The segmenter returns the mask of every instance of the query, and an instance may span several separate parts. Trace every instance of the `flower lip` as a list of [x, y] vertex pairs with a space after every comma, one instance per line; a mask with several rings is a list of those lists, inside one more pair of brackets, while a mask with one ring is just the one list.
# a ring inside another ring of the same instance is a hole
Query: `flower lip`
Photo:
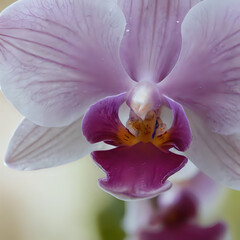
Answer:
[[121, 199], [132, 199], [136, 198], [140, 199], [153, 197], [164, 191], [168, 190], [171, 186], [171, 183], [166, 179], [171, 175], [180, 170], [186, 164], [187, 160], [184, 156], [174, 154], [170, 152], [166, 152], [162, 151], [151, 143], [139, 143], [129, 147], [119, 147], [106, 151], [96, 151], [92, 153], [93, 160], [106, 172], [106, 178], [100, 179], [99, 184], [104, 190]]
[[148, 112], [143, 120], [130, 109], [130, 124], [135, 133], [131, 131], [120, 122], [119, 115], [119, 108], [126, 100], [126, 92], [119, 95], [105, 98], [90, 107], [83, 120], [82, 128], [85, 136], [92, 143], [103, 141], [118, 147], [105, 151], [96, 151], [92, 153], [93, 160], [105, 171], [107, 176], [99, 181], [100, 186], [108, 192], [117, 197], [125, 200], [131, 198], [148, 198], [153, 197], [170, 187], [169, 183], [166, 181], [168, 177], [180, 170], [187, 163], [187, 158], [183, 156], [172, 153], [169, 149], [173, 147], [183, 152], [189, 146], [191, 139], [191, 133], [189, 125], [182, 107], [177, 103], [162, 95], [162, 102], [173, 111], [173, 123], [171, 128], [165, 131], [165, 126], [161, 121], [158, 110], [153, 110]]

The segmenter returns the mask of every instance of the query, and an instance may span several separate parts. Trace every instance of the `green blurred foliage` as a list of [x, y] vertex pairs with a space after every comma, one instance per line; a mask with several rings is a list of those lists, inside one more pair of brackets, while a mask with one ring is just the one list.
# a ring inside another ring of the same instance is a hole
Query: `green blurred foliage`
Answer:
[[106, 208], [103, 209], [99, 214], [97, 218], [97, 221], [101, 238], [101, 240], [123, 240], [125, 236], [125, 234], [121, 226], [122, 226], [122, 221], [124, 214], [124, 202], [117, 199], [113, 198], [109, 203]]
[[235, 240], [236, 240], [240, 239], [240, 191], [228, 190], [228, 193], [220, 211], [220, 217], [226, 221], [227, 221], [230, 231], [232, 235], [232, 239]]

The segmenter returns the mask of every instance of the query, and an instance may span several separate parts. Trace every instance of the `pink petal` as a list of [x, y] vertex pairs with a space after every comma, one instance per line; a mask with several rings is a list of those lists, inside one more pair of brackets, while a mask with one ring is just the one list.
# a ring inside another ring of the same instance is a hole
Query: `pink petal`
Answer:
[[[161, 220], [161, 224], [162, 224], [166, 227], [175, 227], [178, 225], [184, 224], [196, 218], [198, 213], [198, 200], [194, 194], [190, 191], [183, 189], [183, 190], [177, 193], [175, 191], [175, 195], [171, 200], [173, 201], [169, 201], [165, 203], [159, 201], [160, 216], [159, 217]], [[160, 201], [162, 196], [163, 198], [165, 194], [159, 195], [159, 199]], [[174, 214], [175, 218], [171, 218]]]
[[231, 135], [222, 135], [208, 131], [207, 125], [203, 123], [202, 119], [192, 112], [187, 112], [189, 119], [193, 136], [192, 142], [189, 149], [185, 155], [201, 170], [206, 174], [217, 181], [226, 185], [229, 187], [240, 190], [240, 134], [236, 133]]
[[223, 240], [226, 230], [226, 225], [220, 222], [212, 226], [206, 227], [202, 227], [192, 224], [185, 224], [181, 226], [173, 228], [171, 227], [156, 231], [152, 230], [148, 230], [144, 231], [140, 234], [139, 240], [170, 240], [168, 239], [175, 240], [207, 240]]
[[179, 55], [181, 44], [181, 38], [180, 29], [184, 17], [191, 7], [196, 4], [200, 0], [175, 0], [171, 1], [167, 0], [118, 0], [118, 4], [122, 8], [126, 18], [127, 24], [126, 29], [121, 48], [121, 56], [125, 67], [130, 76], [136, 81], [148, 80], [158, 82], [162, 80], [171, 70], [175, 64]]
[[240, 130], [240, 126], [239, 122], [240, 118], [240, 69], [239, 65], [240, 59], [240, 15], [239, 10], [240, 6], [240, 2], [235, 0], [206, 0], [195, 6], [187, 15], [182, 25], [182, 37], [183, 39], [182, 48], [178, 62], [173, 70], [160, 87], [162, 92], [189, 108], [201, 116], [204, 120], [208, 129], [214, 132], [228, 135]]
[[171, 138], [171, 142], [174, 143], [174, 147], [178, 150], [181, 151], [185, 151], [189, 146], [192, 140], [192, 136], [190, 126], [187, 118], [183, 108], [180, 104], [169, 98], [165, 96], [164, 98], [167, 103], [171, 109], [173, 113], [173, 121], [172, 126], [169, 131], [170, 133]]
[[119, 127], [124, 127], [119, 118], [118, 114], [120, 106], [125, 102], [125, 93], [119, 95], [110, 97], [104, 99], [91, 106], [87, 113], [85, 114], [82, 125], [82, 130], [84, 135], [90, 143], [96, 143], [102, 141], [111, 141], [112, 145], [117, 145], [118, 139], [117, 135]]
[[94, 145], [88, 144], [82, 134], [81, 129], [81, 119], [74, 122], [70, 125], [66, 127], [56, 128], [47, 128], [38, 126], [26, 119], [24, 119], [15, 132], [10, 142], [5, 158], [5, 162], [9, 167], [20, 170], [32, 170], [56, 166], [74, 161], [79, 159], [90, 153], [94, 149]]
[[213, 179], [212, 179], [207, 176], [203, 173], [199, 172], [196, 176], [186, 181], [187, 184], [182, 185], [184, 186], [179, 185], [180, 189], [184, 189], [189, 191], [193, 193], [197, 198], [200, 204], [203, 205], [210, 205], [211, 202], [215, 204], [216, 202], [216, 198], [219, 198], [222, 188], [219, 183], [218, 185]]
[[125, 28], [125, 19], [121, 10], [114, 1], [108, 0], [68, 0], [64, 1], [58, 0], [19, 0], [0, 14], [0, 56], [1, 86], [4, 93], [23, 115], [37, 124], [45, 126], [62, 126], [67, 125], [81, 117], [89, 105], [106, 96], [119, 93], [129, 88], [131, 84], [127, 75], [121, 64], [119, 53], [120, 44]]
[[190, 179], [183, 184], [184, 185], [179, 185], [179, 189], [182, 190], [182, 189], [187, 190], [191, 192], [197, 197], [199, 204], [199, 216], [201, 216], [201, 219], [209, 219], [211, 216], [212, 211], [215, 207], [217, 205], [222, 202], [226, 189], [211, 178], [210, 178], [201, 172], [199, 172], [195, 177]]
[[102, 188], [108, 192], [121, 199], [141, 198], [149, 198], [155, 196], [171, 187], [171, 183], [165, 180], [171, 175], [178, 171], [186, 164], [187, 160], [184, 156], [177, 155], [170, 152], [165, 153], [160, 150], [151, 143], [140, 143], [130, 147], [120, 147], [106, 151], [96, 151], [92, 153], [94, 160], [103, 168], [107, 175], [106, 179], [100, 179], [99, 183]]

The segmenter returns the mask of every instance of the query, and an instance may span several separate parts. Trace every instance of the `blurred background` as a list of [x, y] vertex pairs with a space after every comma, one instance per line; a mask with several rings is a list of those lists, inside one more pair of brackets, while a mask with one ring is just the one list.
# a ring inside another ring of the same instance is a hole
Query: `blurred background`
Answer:
[[[103, 176], [102, 172], [93, 162], [88, 156], [76, 162], [55, 168], [30, 172], [20, 172], [6, 168], [2, 162], [7, 145], [10, 138], [22, 117], [0, 93], [0, 160], [0, 240], [110, 240], [123, 240], [124, 234], [121, 228], [121, 220], [123, 216], [124, 208], [124, 203], [116, 199], [99, 189], [97, 185], [97, 179]], [[221, 219], [225, 220], [228, 224], [234, 240], [240, 239], [240, 192], [226, 189], [223, 199], [219, 199], [221, 203], [213, 213], [210, 220]], [[15, 1], [4, 0], [0, 0], [0, 11]]]

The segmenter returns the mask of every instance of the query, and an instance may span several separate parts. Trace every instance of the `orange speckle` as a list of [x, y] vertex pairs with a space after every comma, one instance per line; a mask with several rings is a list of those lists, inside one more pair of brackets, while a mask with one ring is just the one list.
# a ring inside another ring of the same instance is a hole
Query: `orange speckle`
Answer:
[[119, 139], [118, 141], [124, 146], [131, 146], [141, 142], [147, 143], [150, 142], [152, 143], [159, 148], [168, 146], [170, 142], [170, 131], [166, 131], [166, 124], [164, 124], [155, 111], [149, 111], [146, 115], [145, 119], [143, 120], [140, 118], [133, 121], [128, 120], [127, 124], [129, 128], [130, 129], [128, 129], [122, 125], [119, 129], [117, 135]]

